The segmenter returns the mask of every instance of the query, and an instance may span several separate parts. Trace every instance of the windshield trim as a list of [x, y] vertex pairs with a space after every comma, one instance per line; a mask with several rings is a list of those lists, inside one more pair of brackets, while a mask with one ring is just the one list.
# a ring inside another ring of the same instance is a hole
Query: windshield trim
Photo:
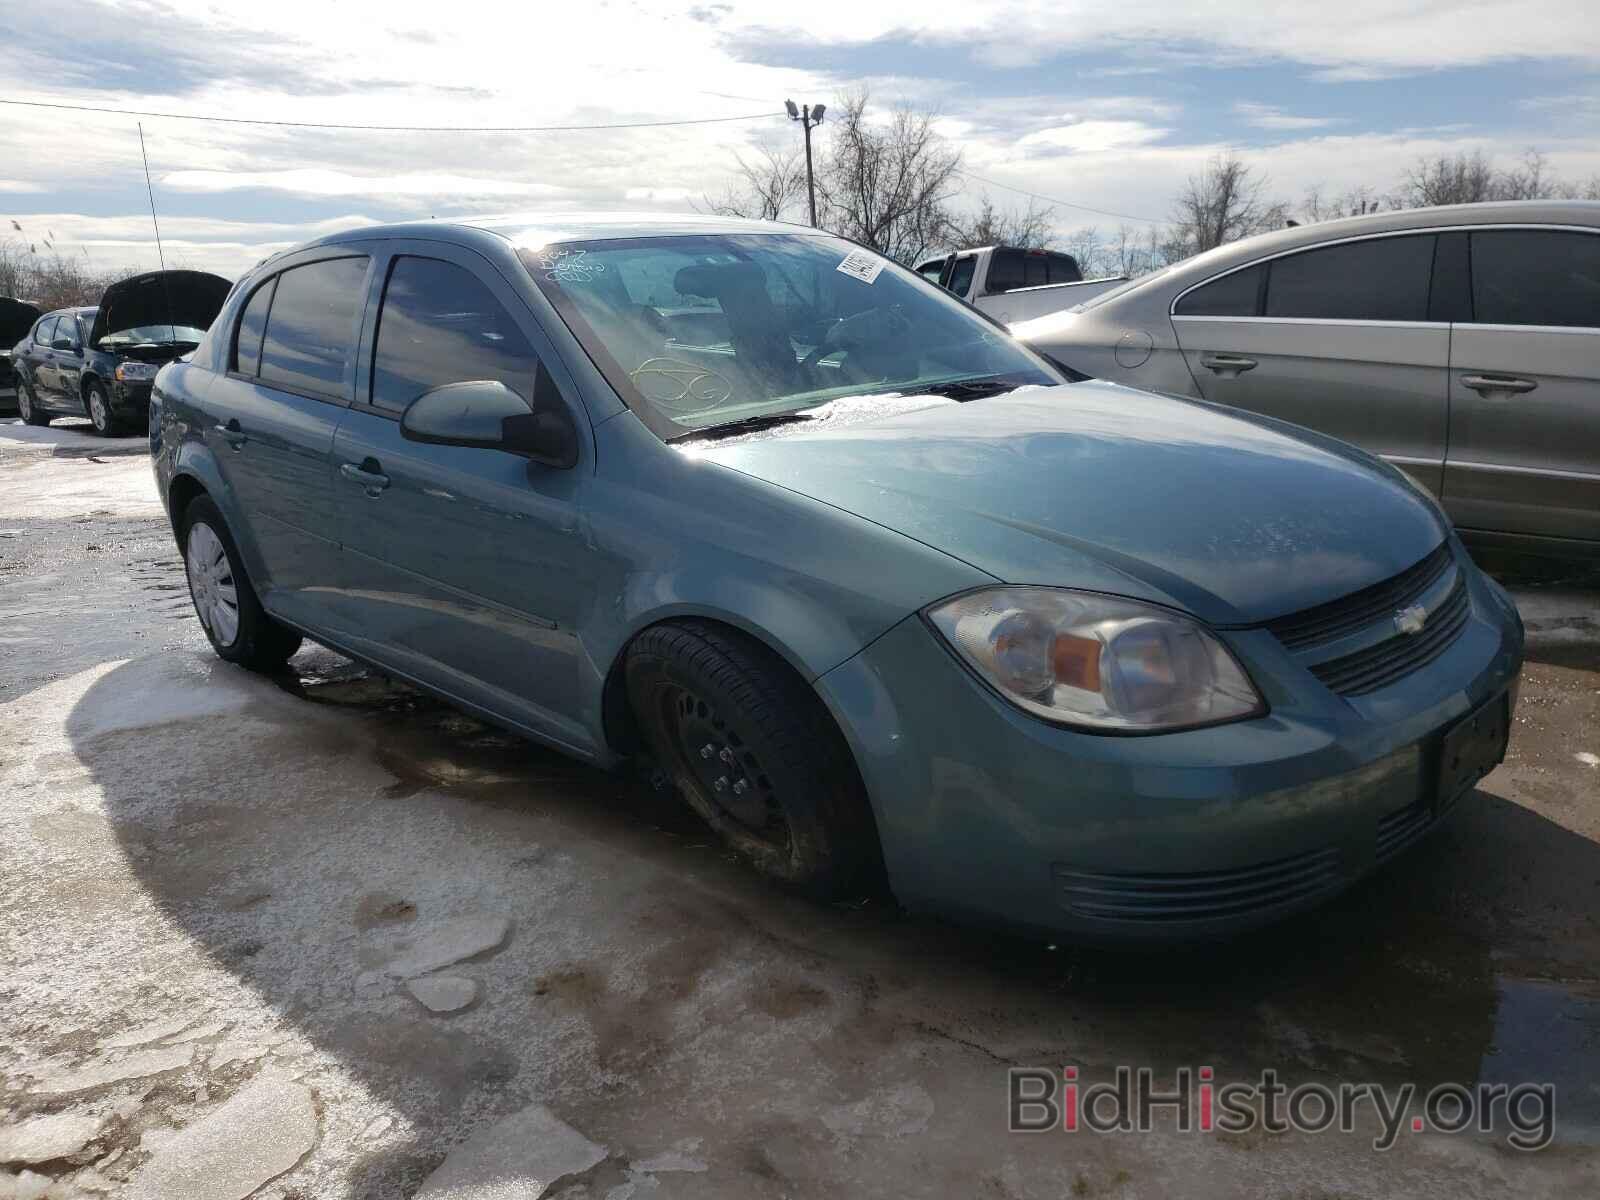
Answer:
[[988, 333], [996, 333], [1047, 379], [1061, 384], [1067, 381], [1051, 363], [986, 315], [902, 264], [848, 238], [822, 230], [783, 228], [720, 233], [677, 233], [606, 238], [566, 238], [535, 246], [518, 246], [516, 253], [530, 279], [559, 315], [578, 344], [620, 399], [663, 443], [716, 429], [719, 425], [807, 410], [837, 400], [892, 391], [914, 395], [917, 385], [897, 388], [871, 383], [841, 394], [808, 393], [802, 400], [792, 397], [772, 398], [768, 405], [758, 401], [739, 406], [739, 414], [723, 421], [694, 426], [673, 420], [648, 400], [575, 305], [567, 291], [548, 278], [538, 259], [541, 251], [557, 248], [612, 249], [641, 248], [667, 241], [694, 241], [728, 238], [804, 238], [867, 251], [883, 259], [883, 271], [891, 271], [946, 305], [952, 305]]

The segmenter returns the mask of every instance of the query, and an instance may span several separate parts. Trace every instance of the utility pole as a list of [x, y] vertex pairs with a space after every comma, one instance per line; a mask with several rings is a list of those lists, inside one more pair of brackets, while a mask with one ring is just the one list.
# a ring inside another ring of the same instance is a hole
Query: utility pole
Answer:
[[811, 139], [812, 129], [821, 124], [826, 110], [824, 104], [798, 106], [791, 100], [785, 100], [786, 109], [791, 120], [801, 121], [804, 130], [810, 223], [813, 228], [817, 227], [817, 217]]

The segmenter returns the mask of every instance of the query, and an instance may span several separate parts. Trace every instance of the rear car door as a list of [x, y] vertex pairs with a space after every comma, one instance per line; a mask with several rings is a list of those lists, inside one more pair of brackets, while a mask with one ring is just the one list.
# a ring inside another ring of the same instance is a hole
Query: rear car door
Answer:
[[1437, 236], [1429, 232], [1374, 237], [1309, 248], [1246, 266], [1188, 289], [1175, 300], [1172, 315], [1175, 333], [1200, 393], [1208, 400], [1283, 419], [1347, 440], [1400, 466], [1436, 494], [1442, 486], [1446, 438], [1450, 325], [1430, 314], [1430, 289]]
[[266, 608], [297, 625], [327, 629], [340, 565], [330, 463], [334, 431], [353, 396], [358, 335], [367, 300], [370, 256], [346, 246], [324, 246], [293, 257], [282, 270], [254, 285], [231, 332], [229, 368], [207, 392], [204, 405], [209, 423], [204, 433], [237, 506], [244, 513], [257, 561], [248, 563]]
[[[587, 454], [573, 470], [544, 466], [503, 450], [422, 443], [404, 438], [399, 420], [413, 401], [438, 386], [473, 380], [496, 380], [527, 399], [577, 395], [532, 315], [494, 266], [470, 250], [434, 242], [390, 242], [385, 258], [381, 305], [370, 323], [370, 368], [336, 437], [337, 498], [349, 603], [349, 646], [466, 702], [482, 707], [572, 749], [592, 750], [592, 740], [575, 718], [581, 653], [576, 634], [579, 612], [599, 599], [592, 579], [592, 556], [581, 536], [578, 497], [593, 465]], [[569, 404], [579, 429], [588, 430], [587, 416]]]
[[1450, 437], [1443, 503], [1456, 525], [1467, 529], [1600, 542], [1600, 230], [1495, 228], [1471, 231], [1471, 317], [1453, 326], [1450, 365]]
[[53, 337], [59, 318], [52, 313], [40, 321], [34, 330], [24, 352], [23, 362], [19, 365], [29, 381], [36, 403], [48, 407], [55, 403], [55, 383]]

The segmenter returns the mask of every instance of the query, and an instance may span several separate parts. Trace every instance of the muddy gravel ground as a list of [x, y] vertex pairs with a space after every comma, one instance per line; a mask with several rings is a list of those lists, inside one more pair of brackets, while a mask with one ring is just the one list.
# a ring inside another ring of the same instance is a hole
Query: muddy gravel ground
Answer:
[[[42, 432], [0, 422], [0, 1165], [0, 1198], [122, 1195], [177, 1200], [445, 1197], [1200, 1197], [1573, 1196], [1600, 1193], [1600, 579], [1502, 562], [1531, 631], [1511, 754], [1437, 834], [1329, 907], [1256, 937], [1182, 952], [1118, 953], [1016, 941], [900, 913], [884, 896], [828, 908], [777, 894], [729, 858], [673, 798], [527, 745], [312, 647], [280, 679], [261, 679], [218, 662], [204, 646], [137, 439], [100, 443], [68, 423]], [[1536, 1153], [1513, 1148], [1504, 1121], [1485, 1133], [1402, 1129], [1392, 1149], [1375, 1151], [1376, 1120], [1362, 1109], [1355, 1133], [1181, 1132], [1161, 1113], [1152, 1132], [1007, 1134], [1007, 1067], [1076, 1068], [1083, 1082], [1109, 1078], [1124, 1063], [1169, 1082], [1180, 1067], [1212, 1066], [1218, 1083], [1276, 1070], [1286, 1084], [1550, 1083], [1556, 1091], [1554, 1142]]]

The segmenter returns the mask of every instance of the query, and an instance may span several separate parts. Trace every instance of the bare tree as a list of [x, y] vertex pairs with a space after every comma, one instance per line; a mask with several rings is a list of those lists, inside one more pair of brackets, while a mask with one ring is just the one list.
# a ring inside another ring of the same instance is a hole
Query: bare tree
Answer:
[[954, 193], [961, 160], [960, 151], [949, 148], [933, 127], [934, 115], [902, 104], [893, 108], [885, 124], [867, 119], [869, 93], [863, 89], [846, 94], [836, 107], [831, 107], [827, 138], [818, 179], [819, 219], [824, 226], [901, 262], [913, 265], [931, 249], [947, 244], [955, 225], [948, 204]]
[[706, 208], [723, 215], [771, 220], [784, 219], [801, 208], [806, 197], [806, 178], [803, 154], [797, 150], [785, 152], [771, 145], [761, 147], [753, 161], [737, 154], [737, 179], [727, 187], [720, 198], [705, 197]]
[[1230, 152], [1211, 159], [1199, 176], [1191, 176], [1175, 204], [1170, 246], [1180, 257], [1204, 251], [1284, 224], [1288, 216], [1285, 205], [1265, 198], [1267, 180]]
[[1378, 194], [1368, 185], [1362, 185], [1335, 196], [1326, 196], [1320, 185], [1313, 185], [1307, 189], [1298, 215], [1305, 221], [1311, 223], [1379, 212], [1401, 206], [1394, 198]]
[[1406, 174], [1403, 184], [1403, 199], [1406, 207], [1413, 207], [1482, 202], [1497, 199], [1496, 174], [1490, 159], [1479, 149], [1471, 153], [1445, 154], [1420, 159]]
[[1115, 241], [1108, 243], [1104, 260], [1099, 269], [1109, 274], [1135, 277], [1159, 269], [1167, 261], [1161, 250], [1161, 231], [1153, 224], [1141, 232], [1124, 223], [1119, 226]]
[[29, 301], [46, 310], [64, 307], [94, 305], [110, 284], [138, 273], [138, 269], [97, 270], [89, 260], [86, 248], [78, 256], [55, 251], [53, 234], [46, 229], [35, 242], [28, 240], [32, 235], [17, 221], [11, 220], [12, 229], [21, 236], [0, 241], [0, 295]]
[[1054, 208], [1038, 206], [1031, 199], [1024, 211], [999, 209], [985, 192], [976, 214], [964, 222], [958, 220], [952, 222], [953, 241], [964, 247], [1003, 245], [1032, 249], [1045, 249], [1052, 243]]

